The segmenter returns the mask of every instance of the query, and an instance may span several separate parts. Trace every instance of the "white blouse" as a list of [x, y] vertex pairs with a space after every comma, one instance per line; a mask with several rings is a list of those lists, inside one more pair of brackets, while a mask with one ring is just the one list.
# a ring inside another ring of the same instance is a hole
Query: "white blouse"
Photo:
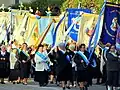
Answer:
[[[36, 64], [35, 69], [35, 71], [45, 71], [46, 69], [46, 72], [49, 68], [48, 63], [46, 62], [42, 62], [43, 60], [41, 57], [36, 54], [35, 53], [35, 58], [34, 59]], [[49, 58], [45, 61], [48, 61], [49, 63]], [[42, 53], [42, 54], [46, 55], [43, 53]]]
[[11, 52], [10, 55], [10, 69], [14, 69], [14, 66], [17, 60], [16, 55], [15, 53]]

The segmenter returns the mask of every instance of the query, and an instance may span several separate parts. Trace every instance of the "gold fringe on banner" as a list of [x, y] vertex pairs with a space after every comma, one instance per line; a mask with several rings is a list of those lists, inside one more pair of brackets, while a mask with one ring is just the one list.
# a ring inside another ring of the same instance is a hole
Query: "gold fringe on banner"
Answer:
[[105, 5], [108, 6], [120, 8], [120, 6], [116, 5], [108, 4]]

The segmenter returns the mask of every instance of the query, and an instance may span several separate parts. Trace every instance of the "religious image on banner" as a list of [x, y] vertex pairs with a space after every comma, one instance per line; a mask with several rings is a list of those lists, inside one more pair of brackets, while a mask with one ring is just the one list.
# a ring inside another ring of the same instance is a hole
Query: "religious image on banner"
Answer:
[[7, 44], [7, 37], [8, 39], [7, 34], [9, 31], [10, 33], [11, 23], [11, 18], [10, 20], [11, 16], [10, 12], [0, 12], [0, 42], [1, 44], [2, 40], [6, 42]]
[[[74, 21], [75, 18], [79, 15], [80, 15], [81, 11], [83, 13], [91, 13], [91, 10], [89, 9], [81, 9], [73, 8], [69, 8], [71, 9], [67, 9], [68, 13], [68, 29]], [[75, 23], [70, 32], [69, 35], [71, 38], [72, 39], [75, 41], [79, 40], [78, 39], [78, 32], [80, 28], [80, 21], [79, 21]]]
[[90, 37], [91, 37], [94, 31], [96, 23], [95, 20], [95, 19], [94, 17], [92, 25], [90, 27], [86, 27], [86, 34]]
[[104, 19], [103, 28], [100, 41], [105, 45], [105, 44], [109, 43], [113, 45], [117, 44], [116, 43], [116, 36], [118, 28], [120, 25], [120, 18], [119, 20], [120, 16], [120, 8], [118, 4], [114, 4], [108, 3], [107, 2], [104, 14]]
[[98, 15], [94, 14], [83, 14], [82, 18], [81, 16], [81, 21], [80, 26], [81, 24], [78, 34], [78, 44], [82, 44], [83, 43], [87, 46], [88, 46], [90, 38], [92, 35], [94, 31], [94, 29], [97, 23], [98, 17]]

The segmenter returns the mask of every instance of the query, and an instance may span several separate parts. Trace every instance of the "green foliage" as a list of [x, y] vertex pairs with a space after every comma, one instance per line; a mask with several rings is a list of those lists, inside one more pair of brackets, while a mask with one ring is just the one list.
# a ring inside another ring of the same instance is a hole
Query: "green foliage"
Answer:
[[[46, 15], [45, 11], [47, 11], [48, 5], [51, 9], [52, 13], [52, 15], [58, 15], [62, 12], [59, 11], [64, 11], [68, 8], [77, 8], [81, 1], [81, 6], [82, 8], [93, 9], [93, 8], [95, 9], [97, 13], [99, 13], [104, 2], [104, 0], [33, 0], [32, 2], [28, 3], [23, 3], [23, 4], [25, 7], [21, 9], [25, 9], [29, 10], [29, 6], [30, 8], [31, 6], [34, 11], [35, 14], [37, 8], [37, 6], [40, 11], [41, 11], [42, 15]], [[12, 8], [15, 9], [19, 9], [19, 4], [15, 4], [17, 5], [12, 5]], [[120, 0], [106, 0], [113, 3], [115, 3]]]

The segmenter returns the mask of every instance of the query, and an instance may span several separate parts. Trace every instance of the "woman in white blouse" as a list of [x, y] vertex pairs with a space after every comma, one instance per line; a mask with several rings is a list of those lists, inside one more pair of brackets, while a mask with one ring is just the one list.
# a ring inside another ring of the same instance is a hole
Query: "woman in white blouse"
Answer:
[[[10, 53], [10, 70], [9, 81], [10, 81], [14, 82], [12, 83], [15, 84], [15, 82], [19, 83], [19, 79], [20, 69], [20, 63], [19, 65], [20, 62], [18, 60], [18, 50], [16, 48], [12, 49], [12, 51]], [[18, 80], [18, 81], [17, 82], [17, 80]]]
[[35, 71], [35, 80], [37, 83], [38, 81], [40, 86], [45, 86], [47, 84], [46, 81], [47, 79], [48, 81], [48, 72], [49, 68], [48, 64], [49, 60], [48, 56], [46, 56], [46, 55], [43, 51], [43, 45], [40, 45], [38, 50], [35, 55], [35, 64], [36, 62]]

